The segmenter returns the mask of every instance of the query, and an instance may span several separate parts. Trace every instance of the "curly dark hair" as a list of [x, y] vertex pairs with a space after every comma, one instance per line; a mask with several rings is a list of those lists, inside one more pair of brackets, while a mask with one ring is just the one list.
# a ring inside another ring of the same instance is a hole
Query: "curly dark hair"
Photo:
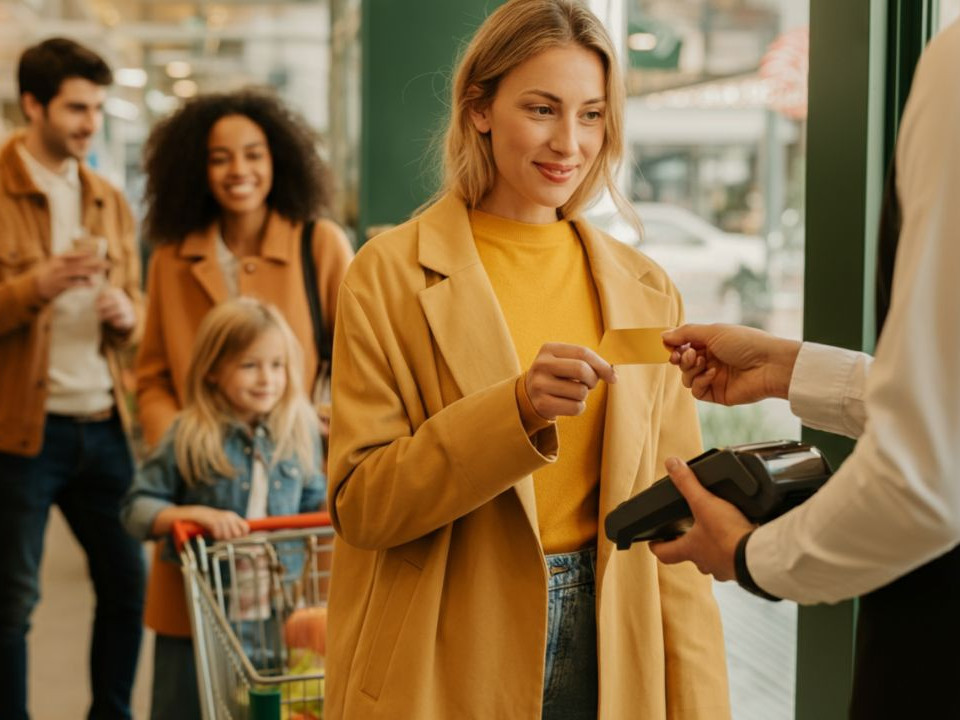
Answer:
[[291, 110], [269, 91], [249, 88], [237, 92], [204, 94], [187, 101], [181, 108], [154, 127], [144, 147], [144, 167], [147, 177], [145, 193], [146, 213], [144, 221], [145, 237], [154, 244], [179, 243], [187, 234], [206, 228], [220, 215], [221, 209], [209, 188], [207, 177], [208, 136], [215, 123], [225, 116], [240, 115], [247, 117], [261, 128], [266, 136], [273, 164], [273, 182], [267, 198], [268, 206], [291, 221], [305, 222], [317, 217], [329, 209], [330, 180], [328, 170], [316, 150], [314, 134], [302, 117]]

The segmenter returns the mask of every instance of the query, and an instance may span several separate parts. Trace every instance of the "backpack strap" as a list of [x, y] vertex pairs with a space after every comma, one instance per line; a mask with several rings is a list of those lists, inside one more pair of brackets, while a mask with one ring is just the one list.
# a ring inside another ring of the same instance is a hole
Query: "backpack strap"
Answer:
[[319, 294], [316, 265], [313, 249], [313, 234], [316, 222], [312, 220], [304, 224], [301, 237], [301, 262], [303, 273], [304, 285], [310, 311], [318, 360], [318, 368], [329, 362], [332, 356], [332, 348], [329, 336], [324, 327]]

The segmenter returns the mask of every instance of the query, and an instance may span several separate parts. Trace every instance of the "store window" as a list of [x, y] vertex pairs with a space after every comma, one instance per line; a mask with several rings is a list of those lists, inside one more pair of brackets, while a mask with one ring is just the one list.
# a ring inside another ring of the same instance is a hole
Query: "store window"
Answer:
[[938, 0], [937, 5], [938, 15], [937, 19], [938, 23], [938, 30], [941, 30], [959, 18], [960, 18], [960, 0]]
[[[646, 253], [663, 266], [682, 292], [688, 321], [742, 323], [796, 339], [802, 335], [805, 153], [809, 0], [623, 0], [614, 8], [612, 1], [592, 3], [607, 21], [625, 59], [628, 92], [626, 130], [630, 163], [621, 185], [646, 228], [642, 239], [606, 199], [589, 211], [594, 222], [620, 240]], [[794, 717], [796, 604], [762, 602], [729, 583], [714, 585], [724, 619], [734, 716], [738, 720], [786, 720]], [[800, 427], [784, 401], [730, 409], [701, 403], [700, 412], [705, 447], [799, 437]]]

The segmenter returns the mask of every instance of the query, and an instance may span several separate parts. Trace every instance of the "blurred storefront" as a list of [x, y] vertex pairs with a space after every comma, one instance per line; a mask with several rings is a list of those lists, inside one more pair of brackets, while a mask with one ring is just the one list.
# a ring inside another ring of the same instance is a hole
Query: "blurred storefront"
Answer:
[[[25, 47], [47, 37], [65, 35], [96, 48], [114, 68], [116, 81], [105, 106], [105, 130], [89, 161], [124, 188], [135, 206], [141, 193], [140, 149], [153, 123], [196, 93], [231, 90], [247, 85], [270, 86], [316, 129], [318, 144], [334, 167], [339, 183], [335, 215], [348, 226], [356, 216], [357, 144], [359, 136], [359, 81], [357, 74], [360, 0], [224, 0], [217, 2], [183, 2], [158, 0], [8, 0], [0, 3], [0, 134], [20, 122], [15, 77], [17, 57]], [[334, 133], [341, 139], [335, 144], [330, 139]]]

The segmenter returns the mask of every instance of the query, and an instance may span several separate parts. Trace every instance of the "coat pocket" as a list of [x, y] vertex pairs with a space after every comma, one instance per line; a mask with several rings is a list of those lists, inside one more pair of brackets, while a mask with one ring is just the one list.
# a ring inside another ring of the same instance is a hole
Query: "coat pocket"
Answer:
[[389, 588], [376, 609], [376, 613], [370, 620], [375, 623], [360, 686], [361, 692], [375, 699], [379, 698], [395, 649], [422, 570], [408, 560], [402, 559], [389, 583]]
[[15, 244], [0, 248], [0, 279], [7, 279], [23, 273], [42, 259], [39, 248], [33, 247], [23, 247]]

